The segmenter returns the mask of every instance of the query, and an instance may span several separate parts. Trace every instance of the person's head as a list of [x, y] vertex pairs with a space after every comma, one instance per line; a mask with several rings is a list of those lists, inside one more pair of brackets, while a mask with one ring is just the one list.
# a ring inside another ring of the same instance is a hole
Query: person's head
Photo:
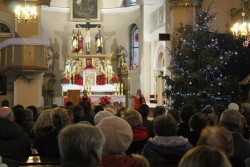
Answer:
[[237, 111], [228, 109], [226, 110], [222, 113], [222, 114], [220, 118], [219, 124], [223, 126], [229, 130], [229, 131], [234, 132], [238, 132], [240, 130], [241, 126], [241, 115], [239, 111]]
[[37, 134], [37, 132], [45, 127], [50, 126], [52, 126], [52, 121], [50, 116], [50, 112], [52, 112], [52, 109], [45, 109], [47, 110], [42, 110], [39, 115], [34, 125], [32, 131], [35, 133], [33, 134]]
[[94, 108], [94, 113], [97, 114], [99, 112], [104, 110], [104, 107], [101, 105], [96, 105]]
[[15, 121], [18, 125], [22, 125], [27, 121], [27, 117], [25, 112], [24, 109], [18, 108], [14, 110]]
[[238, 104], [234, 103], [230, 103], [228, 106], [228, 109], [239, 111], [239, 109], [240, 109]]
[[138, 109], [139, 112], [143, 118], [147, 118], [149, 113], [149, 106], [146, 104], [141, 104]]
[[233, 152], [233, 137], [231, 133], [225, 128], [220, 126], [209, 126], [205, 128], [204, 128], [201, 133], [200, 136], [199, 141], [198, 139], [197, 145], [209, 145], [207, 146], [213, 147], [220, 150], [221, 151], [223, 151], [227, 157], [228, 157], [232, 156]]
[[80, 123], [78, 124], [71, 125], [66, 127], [61, 130], [58, 136], [58, 143], [62, 166], [67, 167], [76, 166], [95, 167], [100, 165], [101, 159], [102, 150], [105, 140], [104, 136], [100, 129], [96, 127], [89, 125]]
[[115, 111], [113, 106], [108, 106], [110, 107], [106, 107], [105, 106], [104, 111], [108, 111], [109, 112], [113, 115], [115, 115]]
[[88, 92], [86, 91], [88, 90], [83, 90], [83, 96], [86, 97]]
[[69, 108], [73, 106], [73, 102], [69, 101], [68, 100], [65, 104], [65, 108]]
[[27, 107], [27, 108], [31, 109], [33, 113], [33, 121], [36, 121], [38, 116], [38, 111], [37, 107], [36, 107], [32, 105]]
[[103, 153], [110, 154], [118, 154], [123, 152], [127, 150], [132, 142], [133, 136], [132, 129], [130, 125], [124, 120], [120, 118], [115, 116], [111, 116], [111, 117], [104, 118], [96, 127], [100, 128], [102, 131], [105, 137], [106, 141], [103, 148]]
[[1, 107], [9, 107], [9, 101], [5, 99], [6, 100], [3, 100], [1, 105], [3, 106]]
[[128, 109], [124, 112], [123, 112], [121, 117], [128, 122], [131, 127], [134, 128], [142, 125], [143, 123], [141, 114], [137, 111], [133, 109], [130, 108]]
[[192, 115], [189, 121], [189, 126], [191, 130], [196, 131], [200, 131], [204, 128], [209, 125], [209, 120], [207, 116], [208, 115], [206, 115], [202, 113], [194, 113], [196, 114]]
[[52, 111], [51, 113], [50, 111], [50, 116], [52, 121], [52, 125], [55, 127], [63, 127], [71, 124], [73, 120], [72, 119], [71, 115], [70, 114], [67, 110], [63, 108], [57, 107], [56, 109], [55, 107]]
[[182, 121], [188, 123], [190, 118], [191, 118], [191, 116], [197, 112], [197, 111], [194, 105], [190, 104], [186, 104], [182, 106], [180, 112], [180, 117]]
[[169, 109], [167, 113], [172, 115], [179, 124], [180, 120], [180, 112], [176, 109], [172, 108], [174, 109]]
[[84, 116], [84, 110], [82, 106], [80, 105], [74, 105], [72, 109], [73, 117], [75, 121], [80, 118], [83, 118]]
[[121, 117], [122, 113], [126, 111], [127, 108], [125, 107], [120, 107], [117, 111], [116, 116]]
[[94, 121], [96, 126], [102, 119], [103, 119], [107, 117], [114, 116], [111, 112], [107, 111], [102, 111], [98, 112], [94, 117]]
[[88, 66], [92, 65], [92, 60], [87, 58], [86, 61], [86, 65]]
[[26, 115], [27, 121], [33, 121], [33, 111], [29, 108], [25, 108], [24, 111]]
[[14, 116], [13, 110], [11, 108], [7, 107], [1, 107], [0, 110], [0, 119], [7, 119], [11, 121], [14, 121], [15, 117]]
[[224, 105], [217, 103], [213, 105], [214, 111], [217, 116], [220, 117], [222, 113], [226, 110], [226, 107]]
[[158, 116], [166, 114], [166, 110], [164, 106], [156, 106], [153, 111], [153, 117], [156, 118]]
[[24, 106], [20, 104], [18, 104], [13, 107], [13, 112], [15, 112], [15, 110], [21, 108], [19, 109], [24, 109]]
[[205, 167], [203, 166], [210, 167], [231, 167], [231, 163], [230, 162], [223, 152], [222, 152], [217, 149], [212, 148], [207, 146], [197, 146], [187, 152], [182, 158], [178, 166], [179, 167]]
[[166, 115], [162, 115], [157, 117], [153, 122], [153, 127], [154, 131], [157, 136], [176, 136], [177, 134], [178, 129], [177, 122], [172, 116], [173, 115], [167, 114]]
[[137, 89], [137, 93], [136, 94], [140, 96], [142, 94], [141, 89]]

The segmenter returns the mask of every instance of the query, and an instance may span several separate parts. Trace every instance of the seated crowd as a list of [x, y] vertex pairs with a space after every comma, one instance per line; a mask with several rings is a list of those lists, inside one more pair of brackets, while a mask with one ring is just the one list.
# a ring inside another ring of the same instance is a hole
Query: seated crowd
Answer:
[[[75, 105], [69, 102], [65, 107], [59, 107], [55, 105], [48, 107], [39, 107], [31, 106], [25, 107], [19, 104], [10, 109], [8, 101], [4, 100], [0, 109], [0, 167], [3, 166], [15, 167], [19, 165], [28, 165], [28, 158], [35, 155], [45, 162], [47, 158], [55, 158], [54, 164], [58, 166], [69, 167], [170, 167], [250, 167], [250, 151], [249, 130], [248, 125], [250, 122], [250, 104], [246, 103], [239, 105], [232, 103], [227, 106], [216, 104], [203, 110], [199, 109], [192, 104], [184, 104], [179, 111], [175, 109], [168, 110], [163, 106], [157, 106], [151, 112], [147, 104], [141, 104], [138, 109], [134, 109], [122, 107], [116, 111], [111, 105], [103, 106], [99, 105], [92, 107], [89, 101]], [[150, 111], [153, 119], [148, 120]], [[42, 165], [38, 163], [34, 165]]]

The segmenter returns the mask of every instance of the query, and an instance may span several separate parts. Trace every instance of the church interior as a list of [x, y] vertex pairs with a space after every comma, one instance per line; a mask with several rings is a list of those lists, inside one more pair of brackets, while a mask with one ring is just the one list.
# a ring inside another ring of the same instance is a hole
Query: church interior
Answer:
[[[95, 97], [97, 102], [102, 95], [114, 96], [116, 102], [129, 107], [133, 105], [132, 95], [135, 95], [137, 89], [141, 89], [147, 103], [152, 107], [168, 103], [162, 94], [166, 86], [163, 79], [158, 76], [162, 73], [168, 76], [172, 76], [170, 52], [175, 46], [174, 38], [176, 30], [180, 25], [195, 24], [195, 18], [198, 10], [207, 8], [213, 1], [209, 0], [124, 0], [95, 1], [93, 2], [72, 0], [25, 0], [25, 2], [17, 0], [0, 0], [0, 13], [1, 28], [0, 37], [0, 70], [2, 89], [0, 100], [8, 99], [13, 107], [15, 104], [42, 106], [56, 104], [62, 107], [68, 99], [68, 90], [79, 90], [81, 96], [83, 90], [87, 90], [89, 95]], [[242, 0], [230, 0], [226, 3], [221, 0], [215, 0], [214, 5], [216, 17], [211, 24], [211, 28], [222, 34], [230, 34], [230, 28], [234, 22], [241, 19]], [[15, 8], [19, 5], [36, 6], [36, 16], [29, 18], [15, 14]], [[229, 65], [233, 71], [238, 71], [237, 75], [242, 79], [248, 75], [250, 68], [239, 70], [236, 65]], [[250, 2], [244, 0], [246, 15], [248, 19]], [[234, 61], [248, 62], [247, 56], [241, 56], [245, 57]], [[247, 49], [243, 50], [239, 49], [242, 55], [247, 55]], [[225, 46], [234, 47], [228, 43]]]

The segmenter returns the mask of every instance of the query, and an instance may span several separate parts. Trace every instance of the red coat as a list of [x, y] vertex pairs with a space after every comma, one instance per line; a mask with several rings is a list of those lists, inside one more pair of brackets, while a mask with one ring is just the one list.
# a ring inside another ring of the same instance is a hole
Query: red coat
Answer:
[[141, 99], [141, 102], [143, 103], [140, 103], [139, 97], [138, 99], [137, 96], [134, 96], [134, 109], [136, 109], [137, 110], [141, 104], [144, 104], [146, 103], [146, 101], [144, 97], [142, 95]]

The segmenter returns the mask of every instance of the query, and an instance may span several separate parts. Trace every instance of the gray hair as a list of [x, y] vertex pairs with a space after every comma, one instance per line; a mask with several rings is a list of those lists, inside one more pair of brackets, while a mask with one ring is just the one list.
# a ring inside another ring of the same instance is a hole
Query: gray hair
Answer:
[[230, 109], [226, 109], [228, 110], [225, 110], [222, 114], [220, 118], [220, 122], [219, 123], [230, 131], [232, 132], [236, 132], [239, 131], [239, 130], [241, 126], [241, 118], [242, 120], [240, 112], [235, 110]]
[[89, 167], [95, 167], [101, 164], [101, 158], [102, 150], [105, 140], [104, 136], [100, 129], [96, 127], [85, 124], [73, 124], [75, 125], [70, 125], [61, 130], [58, 137], [58, 142], [61, 159], [62, 166], [67, 167], [69, 167], [73, 165]]

